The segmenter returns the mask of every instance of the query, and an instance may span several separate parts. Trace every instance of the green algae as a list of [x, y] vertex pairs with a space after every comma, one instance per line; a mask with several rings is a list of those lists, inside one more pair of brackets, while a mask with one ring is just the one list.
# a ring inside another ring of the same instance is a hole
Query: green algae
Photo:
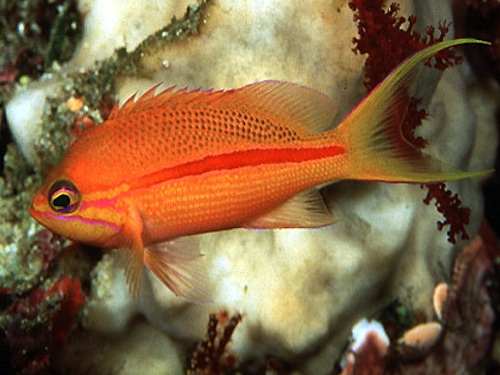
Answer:
[[383, 324], [390, 337], [394, 340], [402, 336], [404, 332], [414, 327], [417, 323], [417, 319], [413, 307], [404, 304], [397, 300], [394, 301], [384, 308], [379, 317], [379, 321]]
[[189, 6], [185, 15], [182, 19], [178, 20], [174, 17], [169, 25], [159, 30], [145, 39], [145, 40], [138, 45], [136, 49], [129, 54], [129, 58], [134, 62], [134, 65], [140, 67], [141, 60], [145, 57], [163, 49], [166, 44], [178, 42], [183, 40], [191, 36], [198, 34], [199, 28], [202, 21], [205, 8], [210, 2], [210, 0], [205, 0], [199, 5], [193, 5]]

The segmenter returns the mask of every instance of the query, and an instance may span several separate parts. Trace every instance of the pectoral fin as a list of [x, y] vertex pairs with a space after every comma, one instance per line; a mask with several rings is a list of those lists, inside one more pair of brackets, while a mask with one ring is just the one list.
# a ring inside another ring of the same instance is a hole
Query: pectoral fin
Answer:
[[126, 281], [129, 287], [130, 292], [136, 300], [139, 297], [140, 285], [143, 267], [143, 253], [144, 252], [129, 248], [117, 249], [117, 260], [120, 266], [124, 269], [125, 273]]
[[300, 193], [293, 197], [277, 208], [254, 220], [244, 226], [248, 228], [259, 229], [292, 228], [314, 228], [327, 226], [334, 223], [338, 220], [330, 213], [317, 189], [311, 189]]
[[129, 289], [134, 298], [139, 298], [140, 284], [143, 267], [144, 248], [141, 236], [142, 230], [142, 221], [137, 211], [132, 207], [128, 207], [128, 220], [123, 224], [121, 235], [126, 239], [124, 248], [118, 249], [117, 253], [118, 255], [117, 259], [119, 264], [123, 267]]
[[211, 302], [209, 294], [207, 290], [207, 275], [205, 264], [202, 260], [202, 255], [199, 250], [199, 240], [195, 237], [191, 236], [176, 239], [172, 241], [155, 244], [145, 248], [144, 261], [154, 274], [161, 281], [176, 295], [194, 303], [207, 303]]

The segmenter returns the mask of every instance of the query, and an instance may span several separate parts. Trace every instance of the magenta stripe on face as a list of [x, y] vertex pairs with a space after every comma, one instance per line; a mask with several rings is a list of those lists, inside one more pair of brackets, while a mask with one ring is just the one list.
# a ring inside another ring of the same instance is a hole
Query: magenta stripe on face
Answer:
[[56, 215], [50, 212], [39, 212], [37, 215], [45, 217], [52, 219], [64, 221], [77, 221], [87, 225], [96, 225], [105, 227], [109, 228], [115, 232], [118, 232], [120, 228], [116, 225], [105, 221], [85, 219], [81, 217], [77, 216], [72, 216]]

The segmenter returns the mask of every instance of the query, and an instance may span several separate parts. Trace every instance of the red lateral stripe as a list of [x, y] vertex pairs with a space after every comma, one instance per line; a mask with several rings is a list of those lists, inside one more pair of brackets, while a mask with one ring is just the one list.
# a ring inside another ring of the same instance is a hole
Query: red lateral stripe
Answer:
[[211, 156], [207, 156], [201, 159], [180, 164], [160, 170], [148, 175], [142, 177], [129, 184], [132, 189], [148, 187], [166, 181], [191, 176], [195, 176], [214, 171], [229, 170], [245, 167], [274, 164], [293, 163], [298, 163], [311, 161], [338, 156], [346, 153], [344, 148], [339, 145], [319, 148], [289, 148], [267, 149], [254, 149], [239, 151]]

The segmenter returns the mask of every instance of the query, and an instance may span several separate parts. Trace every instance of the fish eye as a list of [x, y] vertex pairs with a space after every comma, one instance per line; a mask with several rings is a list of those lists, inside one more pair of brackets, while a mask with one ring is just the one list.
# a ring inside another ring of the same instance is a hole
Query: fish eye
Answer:
[[79, 206], [81, 199], [80, 193], [76, 187], [73, 183], [67, 180], [58, 180], [54, 182], [49, 190], [48, 201], [50, 206], [55, 212], [65, 214], [74, 212]]

